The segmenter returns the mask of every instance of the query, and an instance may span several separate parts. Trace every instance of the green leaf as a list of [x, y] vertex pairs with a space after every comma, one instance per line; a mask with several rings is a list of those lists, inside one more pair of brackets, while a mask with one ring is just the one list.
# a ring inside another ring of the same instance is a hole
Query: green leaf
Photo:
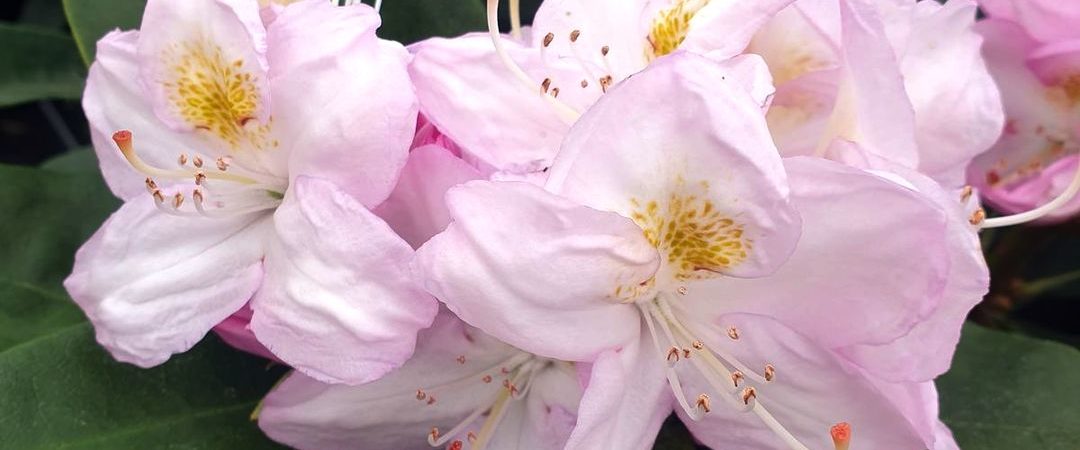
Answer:
[[660, 430], [652, 450], [688, 450], [707, 449], [707, 447], [696, 445], [694, 439], [677, 415], [673, 414], [668, 417]]
[[12, 166], [0, 165], [0, 211], [5, 212], [0, 223], [0, 244], [4, 257], [0, 259], [0, 278], [38, 285], [50, 291], [61, 292], [60, 282], [71, 270], [76, 249], [94, 232], [109, 214], [119, 206], [119, 202], [106, 187], [100, 175], [95, 172], [73, 173]]
[[125, 30], [136, 29], [140, 23], [146, 0], [63, 0], [64, 9], [76, 43], [86, 65], [90, 64], [93, 60], [97, 41], [111, 30], [119, 28]]
[[85, 70], [73, 39], [65, 34], [34, 26], [5, 23], [0, 23], [0, 74], [0, 107], [41, 99], [79, 99], [82, 93], [85, 75]]
[[[472, 31], [487, 30], [485, 10], [482, 2], [475, 0], [384, 0], [381, 7], [382, 25], [378, 31], [380, 38], [395, 40], [408, 44], [433, 36], [452, 37]], [[365, 3], [373, 4], [373, 0], [365, 0]]]
[[0, 352], [16, 345], [84, 321], [85, 317], [79, 309], [68, 297], [46, 291], [30, 284], [10, 281], [0, 281], [0, 318]]
[[116, 362], [95, 343], [90, 325], [84, 322], [23, 343], [0, 353], [0, 417], [0, 449], [97, 449], [144, 448], [201, 449], [276, 448], [248, 417], [262, 397], [283, 374], [281, 368], [268, 370], [267, 361], [230, 349], [213, 336], [187, 353], [175, 356], [162, 366], [146, 370]]
[[1077, 387], [1077, 377], [1080, 372], [1080, 351], [1068, 346], [969, 325], [965, 329], [952, 369], [936, 381], [940, 392], [942, 418], [950, 426], [961, 448], [994, 450], [1001, 449], [1036, 448], [1042, 450], [1073, 450], [1080, 439], [1080, 391]]
[[90, 173], [98, 173], [99, 169], [98, 161], [93, 149], [89, 147], [82, 147], [73, 149], [51, 158], [40, 165], [41, 168], [59, 172]]

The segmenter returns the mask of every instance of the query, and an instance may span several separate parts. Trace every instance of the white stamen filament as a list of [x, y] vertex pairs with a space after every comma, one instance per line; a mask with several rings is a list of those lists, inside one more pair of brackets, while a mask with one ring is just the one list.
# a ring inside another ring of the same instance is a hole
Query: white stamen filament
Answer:
[[[751, 370], [727, 352], [711, 348], [696, 340], [693, 335], [676, 317], [663, 297], [657, 297], [653, 301], [639, 305], [658, 350], [663, 357], [663, 348], [657, 336], [657, 328], [653, 323], [654, 319], [659, 324], [664, 335], [675, 348], [692, 348], [695, 356], [688, 358], [711, 387], [719, 393], [729, 393], [725, 397], [739, 411], [751, 411], [792, 450], [809, 450], [781, 424], [774, 417], [757, 398], [758, 394], [756, 390], [745, 396], [737, 394], [740, 390], [732, 381], [733, 373], [727, 366], [735, 367], [741, 375], [761, 384], [767, 383], [764, 377]], [[686, 400], [673, 364], [665, 363], [668, 379], [678, 402], [693, 420], [698, 420], [706, 414], [690, 406]]]
[[539, 83], [535, 83], [512, 59], [503, 47], [498, 25], [498, 6], [499, 0], [487, 0], [487, 15], [489, 31], [496, 53], [502, 63], [525, 88], [540, 95], [554, 107], [556, 112], [562, 120], [568, 124], [574, 123], [581, 114], [568, 105], [543, 92], [539, 88]]
[[522, 35], [521, 28], [520, 0], [509, 0], [509, 10], [511, 22], [511, 36], [516, 39], [520, 39]]
[[380, 13], [383, 0], [375, 0], [374, 7], [375, 11], [378, 13]]
[[982, 223], [982, 228], [992, 228], [1009, 226], [1021, 224], [1033, 221], [1043, 217], [1053, 212], [1066, 204], [1073, 199], [1080, 190], [1080, 163], [1078, 164], [1077, 170], [1066, 190], [1050, 201], [1043, 205], [1034, 209], [1025, 212], [1012, 215], [985, 219]]

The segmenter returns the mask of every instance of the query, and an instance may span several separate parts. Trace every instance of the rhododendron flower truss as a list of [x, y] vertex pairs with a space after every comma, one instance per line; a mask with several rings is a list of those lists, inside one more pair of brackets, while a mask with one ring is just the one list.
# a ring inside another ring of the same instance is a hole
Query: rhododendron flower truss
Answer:
[[698, 52], [722, 59], [740, 54], [759, 25], [794, 0], [721, 1], [703, 0], [549, 0], [542, 3], [529, 30], [519, 30], [510, 36], [499, 36], [496, 20], [497, 0], [488, 0], [490, 35], [476, 33], [453, 39], [432, 38], [410, 48], [417, 55], [410, 68], [424, 114], [483, 167], [522, 172], [537, 171], [549, 166], [565, 133], [576, 118], [615, 84], [639, 71], [658, 58], [678, 50]]
[[321, 380], [366, 382], [398, 366], [413, 352], [416, 330], [428, 326], [437, 310], [434, 301], [415, 286], [406, 270], [412, 249], [368, 209], [387, 199], [405, 162], [418, 111], [405, 70], [408, 56], [402, 46], [375, 38], [379, 17], [367, 6], [336, 7], [322, 0], [294, 2], [263, 19], [255, 1], [154, 1], [147, 4], [142, 31], [114, 32], [102, 39], [88, 80], [84, 103], [101, 166], [111, 190], [126, 202], [80, 251], [66, 287], [95, 325], [98, 340], [121, 360], [149, 367], [193, 346], [208, 330], [250, 301], [252, 331], [276, 357]]
[[502, 343], [444, 313], [439, 316], [432, 328], [421, 332], [416, 354], [400, 369], [375, 382], [361, 386], [327, 385], [298, 373], [290, 375], [266, 397], [259, 412], [259, 426], [273, 439], [300, 449], [352, 448], [418, 450], [435, 448], [483, 450], [561, 450], [574, 426], [581, 390], [572, 364], [534, 356]]
[[474, 181], [450, 190], [446, 198], [454, 223], [418, 250], [415, 265], [428, 290], [469, 323], [516, 347], [550, 358], [593, 362], [568, 449], [648, 449], [673, 403], [697, 438], [714, 448], [831, 448], [830, 428], [871, 448], [921, 448], [928, 445], [887, 397], [832, 349], [888, 343], [903, 335], [936, 306], [948, 274], [945, 214], [930, 199], [910, 188], [862, 170], [819, 159], [797, 158], [781, 161], [767, 130], [758, 93], [761, 71], [742, 71], [685, 52], [656, 59], [647, 69], [610, 89], [571, 129], [543, 187], [516, 182]]
[[[969, 173], [970, 179], [992, 205], [1010, 213], [1031, 210], [1080, 187], [1080, 175], [1076, 175], [1080, 145], [1080, 33], [1076, 25], [1080, 19], [1080, 7], [1073, 2], [1027, 1], [1016, 7], [1010, 1], [988, 1], [983, 4], [990, 18], [980, 23], [977, 28], [986, 40], [983, 52], [995, 78], [1001, 87], [1007, 118], [1001, 139], [991, 150], [976, 160]], [[1080, 199], [1047, 210], [1049, 220], [1062, 220], [1080, 211]]]

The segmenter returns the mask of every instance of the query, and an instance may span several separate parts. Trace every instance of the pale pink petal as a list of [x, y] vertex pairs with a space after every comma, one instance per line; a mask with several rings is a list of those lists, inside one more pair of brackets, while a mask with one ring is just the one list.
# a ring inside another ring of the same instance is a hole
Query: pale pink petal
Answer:
[[951, 187], [960, 187], [964, 182], [965, 171], [972, 158], [988, 149], [996, 140], [1005, 121], [1000, 94], [980, 54], [983, 39], [973, 30], [976, 8], [972, 1], [955, 0], [942, 5], [932, 2], [921, 2], [916, 5], [912, 31], [905, 45], [901, 65], [906, 90], [915, 110], [916, 134], [919, 151], [918, 170]]
[[474, 181], [450, 190], [446, 198], [454, 223], [418, 250], [415, 266], [429, 291], [467, 322], [521, 349], [549, 357], [573, 361], [590, 361], [604, 351], [637, 339], [640, 314], [633, 305], [620, 302], [649, 281], [658, 266], [658, 255], [633, 222], [621, 216], [581, 206], [527, 183]]
[[279, 358], [301, 371], [322, 381], [356, 384], [376, 379], [402, 364], [413, 353], [417, 331], [430, 325], [437, 310], [437, 304], [414, 284], [408, 271], [412, 249], [384, 223], [351, 197], [327, 181], [301, 177], [295, 180], [274, 215], [276, 238], [271, 242], [266, 259], [266, 279], [251, 305], [254, 311], [251, 327], [258, 339]]
[[990, 8], [989, 12], [991, 16], [996, 17], [1000, 14], [1006, 18], [1010, 18], [1025, 28], [1027, 32], [1039, 41], [1046, 42], [1080, 38], [1080, 32], [1075, 25], [1080, 18], [1080, 4], [1068, 1], [1052, 0], [1011, 0], [1012, 8], [995, 3], [1004, 3], [1000, 0], [982, 2]]
[[407, 242], [416, 249], [433, 236], [445, 229], [450, 222], [450, 215], [445, 204], [444, 197], [447, 190], [456, 185], [472, 180], [481, 178], [479, 171], [472, 167], [443, 147], [436, 145], [426, 145], [410, 151], [408, 162], [401, 174], [400, 180], [388, 199], [375, 209], [374, 213], [384, 220]]
[[[160, 167], [175, 167], [179, 155], [199, 147], [202, 143], [196, 136], [172, 131], [157, 119], [138, 79], [139, 71], [136, 44], [139, 39], [139, 31], [113, 31], [97, 42], [96, 60], [90, 69], [83, 101], [83, 107], [90, 125], [90, 133], [103, 175], [113, 193], [124, 200], [146, 194], [145, 176], [134, 170], [123, 156], [112, 140], [113, 133], [122, 129], [131, 130], [135, 138], [139, 156], [148, 163]], [[159, 184], [165, 184], [168, 180], [158, 180]]]
[[[648, 37], [653, 17], [649, 13], [666, 2], [642, 0], [598, 0], [585, 2], [574, 0], [550, 0], [542, 2], [532, 22], [532, 47], [541, 48], [548, 33], [552, 34], [552, 41], [544, 50], [549, 61], [554, 60], [580, 61], [592, 70], [596, 77], [610, 75], [619, 81], [639, 71], [648, 64], [647, 55]], [[605, 46], [608, 50], [606, 56], [601, 52]], [[575, 40], [571, 41], [571, 35], [577, 32]]]
[[214, 326], [239, 309], [250, 299], [262, 280], [262, 260], [269, 221], [261, 213], [217, 219], [178, 217], [160, 212], [148, 195], [128, 202], [110, 218], [78, 252], [72, 274], [64, 282], [66, 289], [95, 326], [97, 340], [119, 360], [145, 367], [161, 364], [172, 355], [190, 349]]
[[918, 322], [907, 334], [892, 341], [878, 345], [857, 345], [839, 350], [843, 355], [875, 376], [886, 380], [898, 382], [915, 382], [931, 380], [949, 369], [960, 335], [961, 327], [970, 310], [983, 299], [989, 288], [989, 271], [984, 260], [976, 226], [970, 225], [971, 207], [960, 203], [960, 194], [943, 191], [934, 181], [916, 173], [898, 171], [925, 196], [937, 204], [945, 213], [947, 224], [944, 246], [949, 262], [949, 270], [939, 304], [928, 317]]
[[774, 367], [773, 381], [749, 384], [744, 380], [733, 394], [729, 394], [731, 379], [723, 379], [722, 391], [710, 386], [691, 365], [681, 362], [677, 366], [687, 394], [707, 392], [711, 399], [711, 412], [698, 421], [693, 421], [677, 408], [684, 422], [698, 440], [713, 448], [764, 449], [786, 448], [784, 442], [753, 412], [743, 411], [743, 388], [753, 386], [758, 407], [764, 407], [791, 435], [808, 448], [825, 449], [834, 447], [829, 430], [835, 424], [846, 421], [852, 429], [852, 448], [898, 449], [919, 449], [927, 446], [898, 409], [865, 378], [844, 366], [842, 361], [804, 336], [768, 317], [745, 314], [735, 314], [720, 318], [713, 326], [736, 326], [740, 331], [740, 340], [734, 341], [725, 336], [704, 336], [707, 345], [721, 347], [745, 365], [762, 373], [767, 363]]
[[[230, 114], [227, 133], [235, 132], [240, 123], [251, 119], [266, 124], [270, 114], [270, 92], [267, 86], [266, 37], [257, 2], [238, 0], [220, 0], [189, 2], [154, 0], [147, 4], [141, 24], [148, 32], [142, 34], [137, 44], [141, 81], [159, 119], [176, 131], [191, 131], [208, 127], [211, 135], [228, 140], [215, 125], [206, 121], [220, 118], [210, 119], [188, 104], [189, 98], [177, 92], [183, 87], [180, 82], [209, 82], [202, 100], [221, 101], [229, 106], [214, 104]], [[250, 76], [249, 80], [239, 84], [251, 86], [251, 91], [244, 92], [243, 101], [251, 101], [253, 105], [240, 105], [233, 96], [235, 92], [229, 91], [228, 100], [210, 97], [234, 79], [225, 73], [235, 73], [238, 78]], [[200, 74], [211, 78], [200, 80]]]
[[567, 450], [617, 450], [650, 449], [665, 418], [670, 414], [673, 401], [663, 370], [663, 358], [657, 353], [647, 333], [643, 333], [639, 340], [631, 342], [621, 348], [608, 351], [601, 355], [592, 366], [579, 410], [577, 424], [566, 447]]
[[760, 0], [751, 2], [743, 1], [709, 2], [691, 19], [689, 29], [681, 48], [694, 52], [709, 52], [730, 57], [742, 52], [756, 32], [777, 13], [795, 1], [792, 0]]
[[792, 199], [803, 220], [803, 234], [792, 257], [772, 276], [756, 279], [721, 278], [691, 285], [684, 303], [694, 316], [714, 317], [723, 311], [759, 313], [773, 317], [830, 348], [857, 343], [886, 343], [906, 333], [937, 306], [949, 275], [949, 262], [946, 250], [946, 216], [934, 203], [913, 190], [867, 172], [823, 159], [798, 157], [784, 160], [792, 186]]
[[249, 305], [245, 304], [242, 308], [214, 327], [213, 330], [221, 339], [231, 346], [240, 350], [269, 359], [280, 362], [274, 355], [259, 342], [249, 327], [251, 319], [253, 313]]
[[[416, 353], [399, 369], [382, 378], [361, 386], [326, 384], [297, 372], [289, 376], [266, 397], [259, 415], [259, 426], [272, 439], [299, 449], [382, 449], [429, 450], [427, 436], [433, 426], [445, 433], [476, 409], [484, 406], [502, 388], [498, 366], [521, 352], [465, 325], [445, 312], [439, 315], [431, 329], [421, 331]], [[482, 380], [489, 375], [493, 377], [488, 384]], [[464, 356], [464, 364], [457, 362], [458, 356]]]
[[814, 155], [825, 132], [836, 101], [841, 75], [841, 69], [830, 69], [809, 72], [778, 86], [777, 91], [767, 113], [767, 120], [771, 133], [782, 156], [809, 156]]
[[[701, 209], [702, 218], [716, 211], [720, 222], [739, 228], [740, 247], [749, 251], [731, 256], [726, 263], [696, 269], [736, 276], [758, 276], [775, 270], [790, 254], [798, 237], [799, 218], [788, 202], [786, 180], [780, 159], [768, 133], [759, 100], [743, 89], [751, 83], [726, 77], [745, 73], [704, 57], [686, 53], [677, 53], [656, 61], [650, 67], [612, 89], [578, 121], [569, 134], [550, 173], [547, 187], [557, 193], [597, 209], [617, 212], [636, 221], [649, 233], [649, 228], [678, 208]], [[653, 230], [659, 239], [661, 230]]]
[[914, 112], [906, 93], [900, 67], [878, 10], [868, 0], [840, 0], [844, 77], [841, 82], [835, 108], [823, 141], [819, 141], [819, 149], [828, 145], [834, 137], [855, 141], [874, 154], [907, 167], [916, 167], [919, 159], [915, 139], [915, 121]]
[[[568, 128], [567, 122], [553, 103], [558, 101], [582, 110], [600, 94], [599, 83], [590, 82], [588, 89], [579, 86], [584, 76], [576, 64], [565, 61], [544, 62], [538, 50], [526, 47], [509, 39], [502, 39], [507, 52], [531, 77], [533, 86], [524, 85], [501, 63], [487, 34], [470, 34], [454, 39], [433, 38], [412, 46], [415, 57], [409, 68], [425, 116], [468, 154], [467, 160], [487, 171], [506, 170], [525, 172], [539, 170], [548, 166]], [[541, 94], [540, 88], [546, 78], [552, 79], [548, 95]], [[552, 88], [559, 88], [558, 100], [551, 99]]]
[[381, 20], [371, 7], [359, 4], [345, 7], [335, 6], [333, 2], [297, 2], [286, 7], [268, 29], [270, 84], [273, 95], [274, 128], [284, 152], [289, 156], [289, 176], [293, 179], [304, 175], [328, 179], [369, 208], [379, 205], [390, 194], [406, 161], [417, 118], [417, 101], [406, 71], [409, 55], [401, 45], [374, 37]]

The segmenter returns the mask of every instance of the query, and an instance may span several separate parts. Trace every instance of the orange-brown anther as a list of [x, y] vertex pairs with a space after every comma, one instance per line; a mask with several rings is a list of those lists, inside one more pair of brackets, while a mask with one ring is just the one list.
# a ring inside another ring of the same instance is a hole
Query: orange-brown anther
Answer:
[[740, 383], [744, 376], [743, 375], [740, 371], [736, 371], [731, 374], [731, 378], [735, 387], [738, 387]]
[[691, 356], [691, 351], [688, 349], [684, 348], [683, 351], [683, 357], [687, 359], [689, 359]]
[[545, 36], [542, 43], [543, 47], [548, 47], [552, 42], [554, 38], [554, 34], [549, 32]]
[[493, 379], [491, 375], [485, 375], [482, 379], [483, 382], [486, 383], [490, 383], [492, 380]]
[[699, 340], [696, 340], [692, 342], [692, 347], [695, 349], [700, 350], [704, 348], [704, 346], [703, 342]]
[[207, 177], [202, 171], [196, 173], [194, 177], [195, 184], [200, 185], [205, 181]]
[[570, 34], [570, 41], [572, 42], [576, 42], [576, 41], [580, 36], [581, 32], [582, 31], [574, 29]]
[[428, 399], [426, 403], [427, 405], [431, 405], [435, 403], [436, 401], [436, 400], [435, 396], [431, 395]]
[[195, 202], [199, 204], [203, 203], [204, 199], [204, 197], [202, 191], [198, 189], [197, 189], [193, 191], [192, 196]]
[[686, 295], [688, 292], [688, 288], [685, 286], [679, 286], [676, 290], [678, 294], [682, 295]]
[[188, 161], [188, 157], [185, 153], [181, 153], [178, 157], [177, 161], [180, 166], [184, 166], [186, 165]]
[[228, 163], [226, 162], [224, 158], [220, 157], [216, 159], [216, 164], [219, 171], [226, 171], [228, 167]]
[[606, 56], [609, 52], [610, 50], [609, 46], [606, 45], [601, 48], [601, 52], [602, 56]]
[[969, 185], [965, 185], [962, 189], [961, 194], [961, 203], [965, 203], [969, 200], [973, 193], [973, 187]]
[[193, 165], [197, 168], [201, 168], [203, 165], [203, 160], [198, 155], [194, 155], [196, 156], [193, 156], [192, 161]]
[[542, 91], [543, 93], [547, 93], [549, 90], [551, 83], [552, 82], [550, 78], [546, 78], [542, 81], [541, 85]]
[[745, 405], [749, 405], [750, 399], [756, 399], [756, 390], [752, 387], [748, 387], [743, 390], [742, 399]]
[[467, 434], [467, 438], [470, 443], [474, 443], [478, 438], [476, 434], [474, 432], [470, 431]]
[[466, 360], [466, 359], [465, 355], [459, 355], [456, 359], [456, 361], [460, 364], [465, 364]]
[[696, 402], [696, 406], [702, 409], [706, 413], [711, 412], [710, 402], [710, 398], [707, 394], [701, 393]]
[[163, 193], [159, 190], [155, 189], [152, 193], [152, 195], [157, 203], [163, 203], [165, 199], [164, 198]]
[[440, 432], [438, 428], [436, 427], [432, 427], [429, 433], [431, 440], [437, 440], [440, 436]]
[[147, 177], [145, 180], [145, 184], [148, 191], [148, 192], [152, 193], [156, 190], [158, 190], [158, 187], [152, 178]]
[[772, 381], [775, 377], [775, 370], [774, 366], [770, 364], [766, 364], [764, 371], [764, 377], [766, 381]]
[[416, 394], [416, 399], [418, 400], [422, 400], [426, 399], [427, 395], [422, 389], [417, 389]]
[[449, 450], [463, 450], [463, 442], [460, 440], [455, 440], [451, 442], [451, 444], [446, 448]]
[[679, 349], [673, 345], [669, 350], [666, 358], [669, 363], [674, 363], [678, 361], [680, 357], [679, 356]]
[[182, 193], [178, 192], [173, 196], [173, 204], [174, 208], [179, 209], [182, 205], [184, 201], [184, 197]]
[[733, 326], [728, 329], [727, 333], [729, 337], [733, 340], [738, 340], [739, 338], [739, 332], [737, 328]]
[[986, 217], [985, 211], [980, 207], [973, 212], [969, 218], [969, 223], [976, 226], [982, 224]]
[[580, 83], [580, 86], [583, 88], [587, 88], [588, 86], [588, 81], [583, 79]]
[[558, 95], [560, 91], [561, 90], [557, 87], [553, 88], [551, 90], [552, 97], [557, 98]]
[[851, 427], [849, 423], [845, 422], [841, 422], [831, 427], [830, 432], [836, 450], [848, 450], [852, 435]]

